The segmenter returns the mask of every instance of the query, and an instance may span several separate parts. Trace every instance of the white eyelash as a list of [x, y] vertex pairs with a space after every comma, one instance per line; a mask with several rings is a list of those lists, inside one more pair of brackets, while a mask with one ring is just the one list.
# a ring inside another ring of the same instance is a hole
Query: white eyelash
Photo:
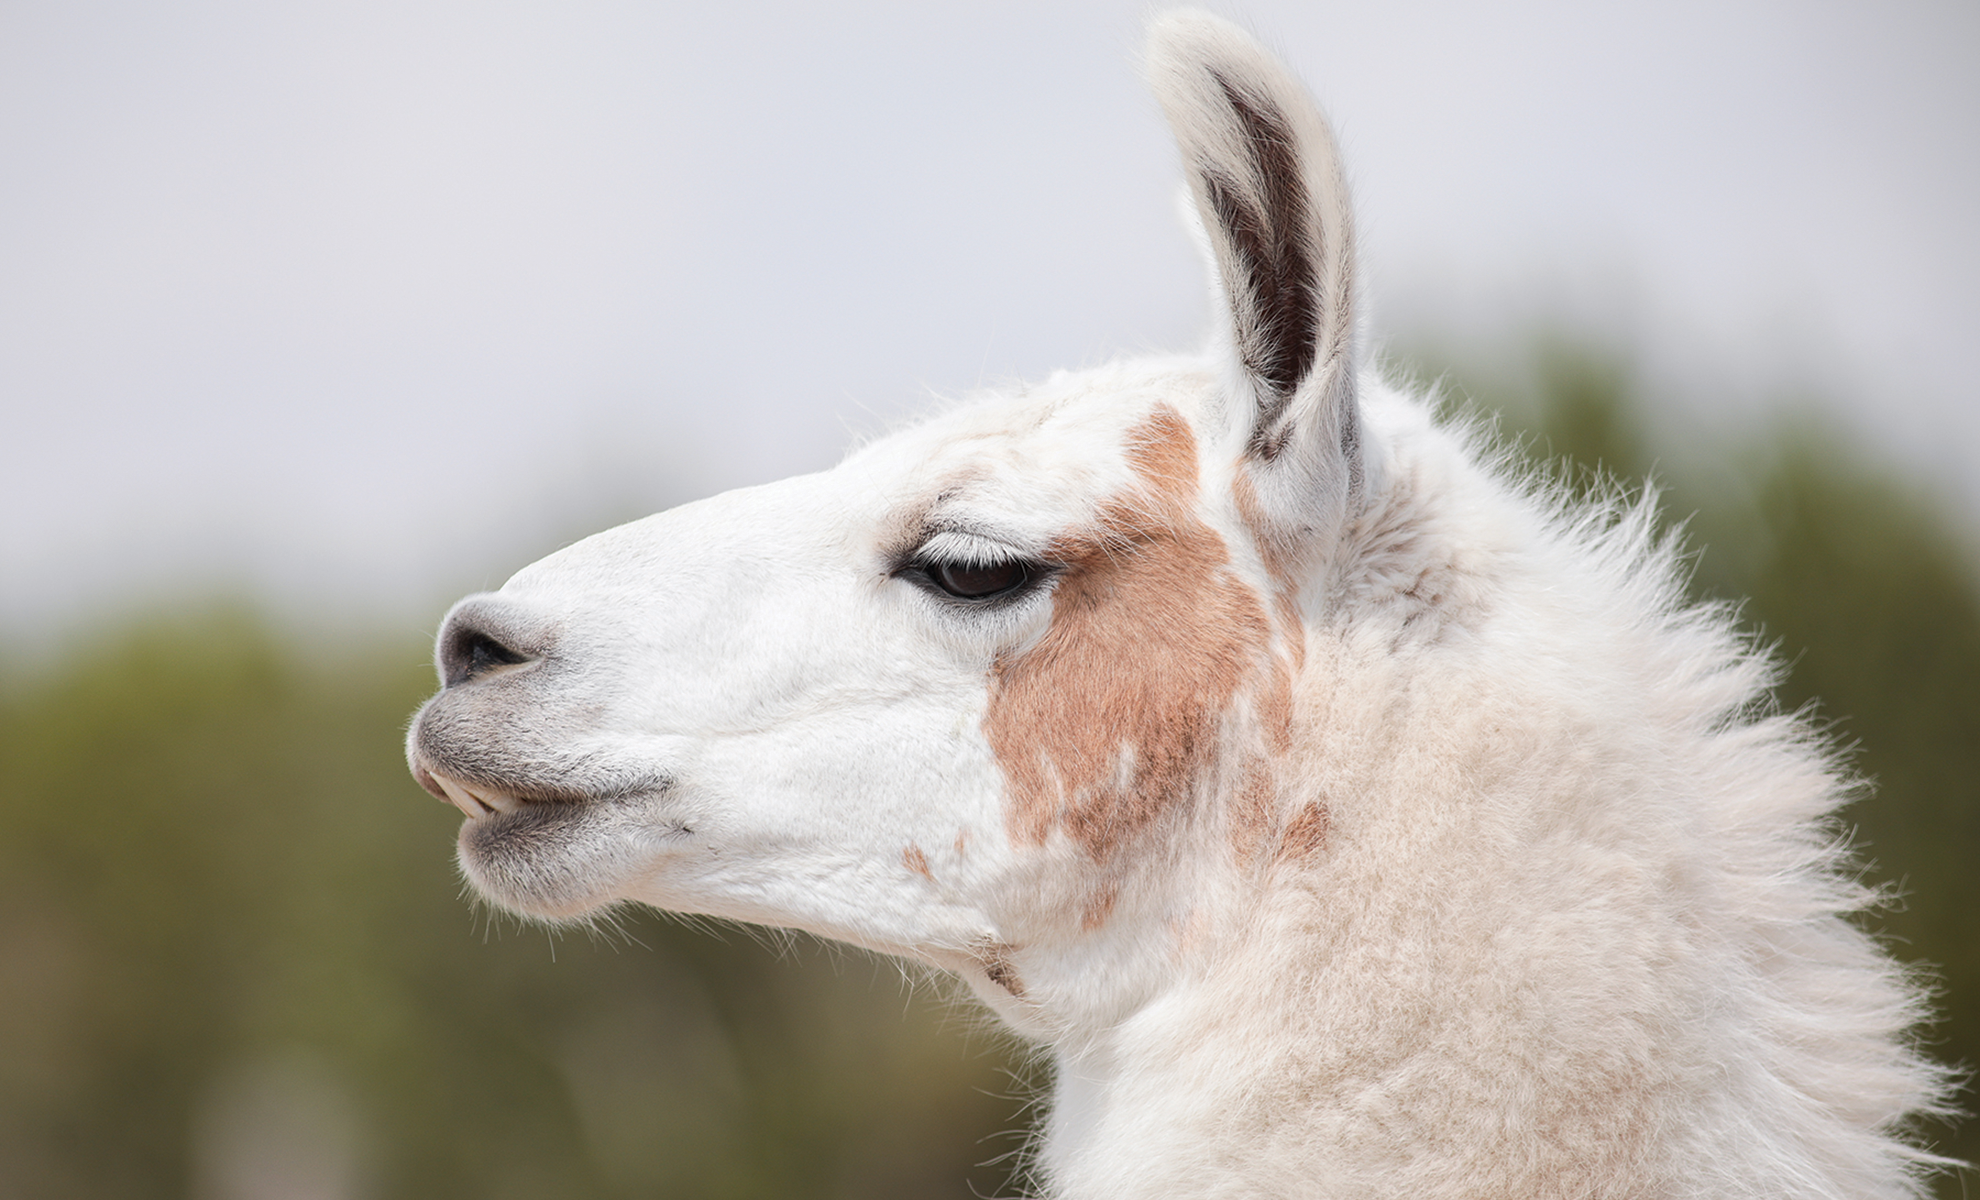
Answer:
[[919, 561], [941, 563], [965, 567], [987, 567], [1026, 560], [1028, 556], [1009, 544], [958, 531], [945, 531], [936, 534], [921, 545], [915, 556]]

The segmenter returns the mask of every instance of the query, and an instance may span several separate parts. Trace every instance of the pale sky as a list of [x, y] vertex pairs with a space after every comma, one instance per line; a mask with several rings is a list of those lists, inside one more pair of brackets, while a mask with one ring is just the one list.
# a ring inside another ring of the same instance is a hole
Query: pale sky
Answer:
[[[431, 626], [453, 593], [490, 585], [571, 535], [715, 490], [831, 464], [850, 441], [940, 395], [1142, 349], [1193, 346], [1208, 322], [1202, 271], [1177, 216], [1175, 154], [1134, 68], [1144, 4], [844, 5], [359, 0], [260, 2], [0, 0], [0, 645], [30, 643], [163, 594], [247, 593], [274, 603]], [[1664, 377], [1695, 381], [1701, 404], [1804, 387], [1844, 401], [1867, 440], [1980, 501], [1980, 405], [1971, 378], [1980, 300], [1980, 5], [1967, 2], [1319, 3], [1220, 4], [1286, 54], [1339, 125], [1359, 210], [1374, 335], [1486, 337], [1561, 315], [1642, 343]]]

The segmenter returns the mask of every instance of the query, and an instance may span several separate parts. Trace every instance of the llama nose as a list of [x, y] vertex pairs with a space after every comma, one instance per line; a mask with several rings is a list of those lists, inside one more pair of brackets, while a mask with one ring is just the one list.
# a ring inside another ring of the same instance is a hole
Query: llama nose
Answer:
[[444, 686], [451, 687], [538, 663], [548, 651], [549, 637], [539, 622], [528, 620], [525, 615], [491, 598], [473, 597], [458, 604], [445, 620], [438, 640], [437, 664]]

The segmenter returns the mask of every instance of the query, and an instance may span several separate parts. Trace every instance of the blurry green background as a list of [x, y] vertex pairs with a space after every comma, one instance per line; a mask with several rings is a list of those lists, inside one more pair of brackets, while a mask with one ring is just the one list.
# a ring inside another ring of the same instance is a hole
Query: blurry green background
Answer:
[[[406, 716], [434, 685], [419, 632], [314, 631], [306, 617], [220, 604], [133, 616], [63, 653], [6, 669], [0, 709], [0, 1197], [966, 1197], [1010, 1194], [1010, 1164], [1039, 1075], [966, 1004], [869, 956], [736, 928], [696, 929], [638, 912], [600, 933], [547, 934], [474, 909], [450, 865], [456, 815], [408, 781], [399, 750]], [[1688, 518], [1700, 596], [1749, 597], [1744, 616], [1793, 663], [1781, 702], [1817, 710], [1877, 791], [1847, 811], [1873, 878], [1896, 882], [1904, 902], [1867, 919], [1899, 955], [1934, 969], [1944, 988], [1930, 1045], [1947, 1061], [1980, 1062], [1980, 871], [1980, 600], [1972, 536], [1940, 498], [1804, 400], [1729, 432], [1688, 432], [1644, 391], [1627, 355], [1582, 341], [1542, 339], [1535, 351], [1466, 371], [1431, 347], [1402, 364], [1478, 408], [1504, 411], [1502, 433], [1577, 479], [1656, 476], [1673, 517]], [[1927, 1129], [1941, 1152], [1980, 1157], [1980, 1135]]]

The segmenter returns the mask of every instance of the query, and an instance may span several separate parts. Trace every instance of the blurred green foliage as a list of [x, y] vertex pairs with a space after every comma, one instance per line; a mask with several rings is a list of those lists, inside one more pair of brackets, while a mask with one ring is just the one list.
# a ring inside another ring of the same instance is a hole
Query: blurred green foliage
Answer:
[[[696, 928], [629, 913], [615, 930], [554, 936], [473, 910], [448, 863], [456, 816], [407, 780], [398, 749], [406, 716], [433, 685], [424, 647], [395, 639], [334, 645], [239, 610], [220, 609], [108, 631], [55, 666], [11, 673], [0, 702], [0, 1195], [30, 1197], [857, 1197], [1003, 1195], [1030, 1080], [1020, 1058], [972, 1014], [867, 957], [772, 935]], [[1877, 790], [1849, 811], [1875, 878], [1899, 882], [1906, 903], [1871, 918], [1902, 956], [1937, 967], [1944, 1020], [1930, 1035], [1941, 1058], [1980, 1063], [1980, 870], [1980, 597], [1971, 547], [1940, 501], [1821, 420], [1794, 416], [1744, 440], [1692, 440], [1651, 429], [1623, 359], [1554, 342], [1515, 373], [1451, 377], [1484, 407], [1504, 408], [1527, 453], [1633, 478], [1660, 475], [1668, 512], [1690, 520], [1700, 594], [1732, 598], [1792, 663], [1781, 701], [1819, 708]], [[1928, 1130], [1944, 1153], [1980, 1158], [1976, 1131]]]

